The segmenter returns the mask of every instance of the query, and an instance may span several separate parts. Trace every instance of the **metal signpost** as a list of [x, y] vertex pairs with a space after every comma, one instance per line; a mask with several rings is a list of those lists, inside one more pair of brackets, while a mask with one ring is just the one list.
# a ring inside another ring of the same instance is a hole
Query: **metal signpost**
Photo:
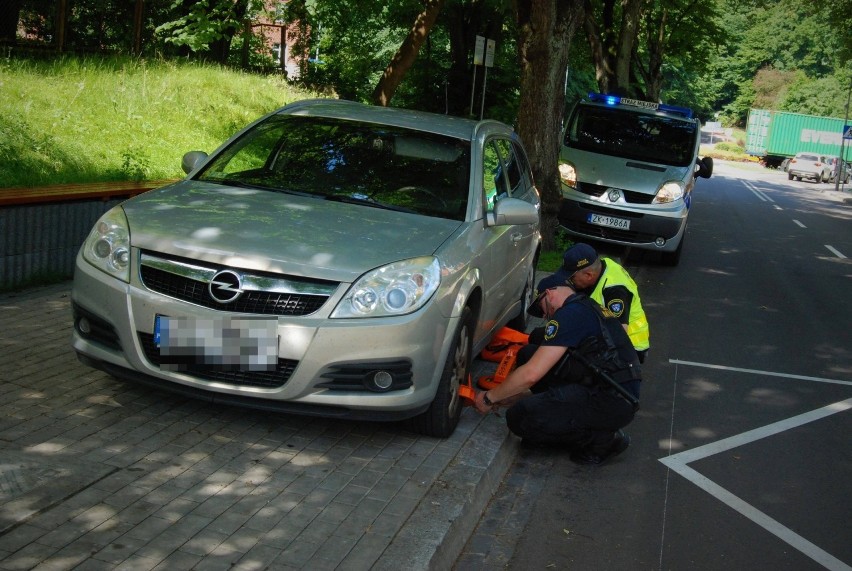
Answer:
[[471, 89], [471, 95], [470, 114], [474, 114], [473, 108], [476, 79], [476, 70], [477, 66], [484, 65], [485, 67], [482, 92], [480, 115], [480, 121], [483, 117], [484, 109], [484, 102], [488, 68], [493, 67], [493, 61], [496, 44], [494, 40], [487, 40], [481, 36], [476, 36], [473, 65], [473, 77]]

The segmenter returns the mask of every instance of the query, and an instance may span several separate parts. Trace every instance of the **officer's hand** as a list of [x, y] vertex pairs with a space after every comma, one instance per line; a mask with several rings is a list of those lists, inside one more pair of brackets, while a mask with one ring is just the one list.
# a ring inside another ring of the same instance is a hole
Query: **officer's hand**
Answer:
[[480, 414], [487, 414], [492, 411], [494, 405], [489, 405], [485, 403], [484, 399], [486, 391], [477, 391], [476, 396], [474, 401], [474, 405], [477, 410]]

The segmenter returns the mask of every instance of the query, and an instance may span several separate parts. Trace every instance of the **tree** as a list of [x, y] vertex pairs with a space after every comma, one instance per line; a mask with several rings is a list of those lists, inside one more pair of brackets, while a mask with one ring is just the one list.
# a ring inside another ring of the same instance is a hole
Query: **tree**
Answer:
[[642, 0], [603, 0], [598, 7], [592, 4], [592, 0], [583, 0], [583, 24], [587, 39], [590, 45], [599, 88], [603, 93], [628, 93], [630, 86], [630, 63], [639, 30]]
[[156, 31], [163, 36], [166, 42], [189, 48], [191, 51], [204, 54], [207, 59], [223, 64], [227, 63], [231, 41], [243, 25], [246, 15], [263, 9], [262, 0], [202, 0], [195, 2], [184, 0], [175, 0], [172, 7], [180, 14], [176, 19], [164, 23], [157, 27]]
[[12, 43], [16, 43], [17, 30], [21, 8], [22, 0], [10, 0], [7, 4], [4, 9], [0, 11], [0, 41]]
[[383, 73], [373, 93], [372, 98], [374, 105], [387, 106], [404, 76], [415, 60], [420, 49], [430, 32], [443, 6], [444, 0], [426, 0], [424, 9], [416, 18], [414, 24], [409, 33]]
[[517, 130], [528, 151], [534, 177], [542, 198], [542, 233], [545, 249], [553, 249], [555, 245], [555, 231], [558, 226], [557, 217], [561, 201], [561, 185], [558, 175], [558, 160], [561, 127], [564, 111], [564, 84], [571, 41], [584, 16], [583, 0], [515, 0], [514, 4], [518, 36], [517, 48], [521, 71], [521, 85], [518, 111]]
[[724, 42], [727, 33], [718, 24], [719, 15], [716, 3], [696, 0], [666, 0], [657, 2], [643, 11], [639, 39], [634, 45], [630, 58], [633, 77], [638, 77], [644, 87], [636, 93], [648, 101], [660, 101], [665, 81], [664, 64], [675, 62], [678, 68], [691, 70], [699, 76], [709, 66], [710, 56], [716, 47]]

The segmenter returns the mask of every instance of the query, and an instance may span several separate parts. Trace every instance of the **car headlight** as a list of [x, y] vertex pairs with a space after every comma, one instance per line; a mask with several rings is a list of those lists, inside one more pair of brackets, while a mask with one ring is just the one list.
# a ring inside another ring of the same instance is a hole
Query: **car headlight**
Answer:
[[128, 223], [123, 210], [120, 206], [116, 206], [103, 215], [95, 225], [84, 242], [82, 249], [82, 254], [85, 260], [100, 270], [125, 282], [129, 282], [130, 268], [130, 235]]
[[682, 184], [673, 180], [665, 183], [661, 186], [651, 204], [662, 204], [672, 202], [682, 198], [684, 194]]
[[575, 167], [570, 163], [563, 161], [559, 161], [558, 167], [561, 183], [572, 188], [576, 188], [577, 175]]
[[408, 314], [417, 310], [427, 302], [438, 288], [440, 281], [440, 264], [436, 258], [430, 256], [410, 259], [393, 263], [370, 271], [355, 282], [332, 313], [331, 318], [377, 317]]

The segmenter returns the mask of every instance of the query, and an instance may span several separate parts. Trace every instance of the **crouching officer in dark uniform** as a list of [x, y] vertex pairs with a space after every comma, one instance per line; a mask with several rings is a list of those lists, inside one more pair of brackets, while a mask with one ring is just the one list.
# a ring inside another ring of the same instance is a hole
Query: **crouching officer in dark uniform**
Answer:
[[475, 405], [479, 412], [485, 414], [497, 407], [508, 407], [506, 415], [508, 428], [527, 445], [559, 446], [571, 450], [571, 460], [581, 464], [600, 464], [624, 451], [631, 441], [621, 429], [631, 422], [637, 409], [641, 376], [637, 354], [621, 324], [614, 315], [583, 294], [578, 294], [568, 285], [570, 276], [563, 269], [539, 281], [535, 299], [527, 310], [530, 315], [547, 318], [543, 339], [538, 347], [525, 347], [519, 355], [519, 366], [495, 388], [477, 393]]

